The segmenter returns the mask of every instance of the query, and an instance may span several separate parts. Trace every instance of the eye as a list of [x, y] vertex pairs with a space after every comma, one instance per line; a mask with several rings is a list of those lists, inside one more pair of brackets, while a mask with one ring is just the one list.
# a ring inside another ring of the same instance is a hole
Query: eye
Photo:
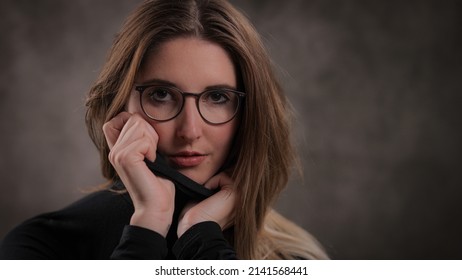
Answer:
[[155, 103], [162, 102], [169, 102], [173, 100], [174, 100], [175, 95], [173, 91], [171, 89], [163, 87], [152, 87], [147, 90], [147, 94], [151, 102], [157, 102]]
[[213, 104], [224, 104], [230, 101], [230, 93], [224, 90], [213, 90], [204, 95], [203, 99], [204, 99], [205, 102]]

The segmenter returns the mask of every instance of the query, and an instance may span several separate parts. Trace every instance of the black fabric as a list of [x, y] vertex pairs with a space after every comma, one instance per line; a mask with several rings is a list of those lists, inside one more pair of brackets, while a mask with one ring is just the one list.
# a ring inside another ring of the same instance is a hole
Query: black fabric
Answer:
[[184, 233], [182, 237], [177, 241], [173, 248], [173, 252], [178, 259], [236, 259], [236, 255], [234, 249], [229, 246], [224, 237], [220, 227], [218, 224], [211, 222], [202, 222], [191, 227], [191, 229]]
[[185, 176], [176, 170], [168, 166], [165, 160], [161, 154], [157, 153], [155, 163], [145, 159], [145, 162], [148, 168], [155, 174], [162, 177], [167, 178], [173, 181], [177, 190], [181, 192], [189, 198], [195, 200], [200, 201], [206, 198], [211, 196], [214, 192], [197, 183], [189, 178]]
[[111, 256], [111, 259], [147, 259], [156, 260], [165, 259], [168, 253], [167, 244], [165, 238], [156, 232], [140, 227], [127, 225], [125, 227], [119, 244]]
[[[182, 256], [207, 259], [219, 257], [233, 257], [227, 252], [234, 251], [223, 236], [219, 226], [212, 222], [205, 222], [206, 226], [191, 227], [178, 241], [173, 229], [165, 239], [156, 232], [143, 228], [128, 225], [134, 210], [133, 205], [128, 193], [118, 193], [108, 190], [93, 193], [61, 210], [37, 216], [24, 222], [8, 233], [0, 245], [0, 259], [108, 259], [112, 258], [117, 259], [176, 259], [171, 248], [175, 245]], [[197, 234], [202, 237], [194, 242], [181, 241], [182, 239]], [[113, 185], [114, 189], [121, 188], [121, 183]], [[216, 251], [223, 250], [223, 254]], [[201, 247], [196, 245], [202, 242]], [[220, 234], [222, 239], [218, 242]], [[195, 250], [200, 247], [200, 251]]]

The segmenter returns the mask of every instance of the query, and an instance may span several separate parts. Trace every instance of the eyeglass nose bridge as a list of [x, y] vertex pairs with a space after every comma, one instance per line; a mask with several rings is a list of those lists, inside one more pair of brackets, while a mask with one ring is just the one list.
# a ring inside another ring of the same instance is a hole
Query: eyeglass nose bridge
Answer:
[[181, 92], [184, 98], [188, 97], [192, 97], [196, 99], [197, 100], [199, 100], [202, 94], [198, 93], [182, 92]]
[[202, 93], [198, 93], [184, 92], [179, 91], [183, 98], [182, 99], [182, 103], [180, 108], [177, 113], [176, 113], [174, 118], [178, 117], [182, 112], [184, 108], [186, 101], [186, 97], [191, 97], [195, 99], [196, 108], [198, 112], [201, 117], [205, 122], [210, 123], [202, 114], [202, 113], [199, 107], [199, 101], [202, 95]]
[[200, 114], [199, 104], [198, 104], [201, 97], [203, 93], [198, 93], [184, 92], [180, 92], [183, 97], [182, 104], [179, 114], [181, 112], [183, 108], [186, 101], [186, 97], [193, 97], [196, 101], [196, 105], [199, 112]]

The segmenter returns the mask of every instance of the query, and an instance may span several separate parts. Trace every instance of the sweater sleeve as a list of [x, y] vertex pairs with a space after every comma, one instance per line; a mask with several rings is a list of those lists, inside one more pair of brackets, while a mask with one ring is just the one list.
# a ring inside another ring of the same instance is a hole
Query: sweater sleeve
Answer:
[[178, 259], [216, 259], [214, 260], [223, 259], [237, 259], [235, 251], [226, 240], [224, 237], [220, 227], [217, 223], [209, 221], [210, 222], [204, 222], [194, 225], [189, 229], [178, 239], [173, 248], [173, 252]]
[[168, 253], [167, 243], [165, 238], [156, 232], [142, 227], [127, 225], [124, 228], [120, 242], [111, 256], [111, 259], [137, 259], [156, 260], [165, 259]]
[[[194, 225], [189, 229], [178, 239], [173, 248], [173, 252], [178, 259], [236, 259], [236, 255], [234, 250], [228, 243], [224, 237], [219, 225], [213, 222], [204, 222]], [[111, 259], [148, 259], [152, 260], [159, 259], [165, 259], [168, 253], [167, 244], [166, 239], [159, 234], [148, 229], [140, 227], [127, 225], [124, 229], [120, 242], [112, 254]]]

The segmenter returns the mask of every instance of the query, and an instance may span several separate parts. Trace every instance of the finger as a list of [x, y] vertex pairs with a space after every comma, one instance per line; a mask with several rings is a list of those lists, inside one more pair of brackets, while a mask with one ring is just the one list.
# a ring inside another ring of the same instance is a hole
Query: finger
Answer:
[[180, 236], [193, 225], [205, 221], [213, 221], [219, 224], [222, 230], [226, 229], [233, 224], [236, 195], [234, 189], [230, 187], [224, 187], [215, 194], [197, 204], [190, 204], [185, 207], [180, 217], [180, 223], [177, 230], [178, 237]]
[[217, 195], [217, 199], [222, 199], [225, 201], [232, 201], [231, 205], [232, 204], [234, 204], [235, 196], [235, 189], [234, 189], [232, 184], [228, 184], [220, 187], [220, 190], [214, 195]]
[[140, 140], [146, 141], [150, 143], [151, 148], [144, 151], [144, 155], [148, 160], [153, 161], [155, 160], [158, 140], [158, 135], [154, 128], [147, 122], [143, 118], [136, 114], [133, 114], [122, 129], [118, 138], [115, 145], [122, 147], [129, 146], [132, 142]]
[[135, 139], [146, 136], [151, 137], [156, 144], [158, 141], [158, 135], [154, 128], [143, 118], [137, 114], [133, 114], [126, 123], [124, 127], [121, 131], [119, 136], [126, 141], [131, 141], [131, 139]]
[[109, 121], [104, 124], [102, 128], [107, 142], [110, 149], [113, 147], [119, 137], [122, 130], [125, 125], [129, 119], [131, 115], [130, 113], [126, 112], [121, 112], [116, 116]]
[[207, 189], [209, 189], [213, 190], [218, 188], [222, 188], [226, 186], [230, 186], [230, 188], [233, 184], [233, 182], [232, 180], [226, 173], [222, 172], [218, 174], [209, 179], [204, 185]]
[[143, 163], [145, 166], [144, 158], [155, 158], [156, 147], [153, 143], [151, 137], [144, 136], [130, 142], [126, 144], [116, 143], [109, 153], [109, 159], [112, 164], [116, 167], [134, 167], [138, 164]]

